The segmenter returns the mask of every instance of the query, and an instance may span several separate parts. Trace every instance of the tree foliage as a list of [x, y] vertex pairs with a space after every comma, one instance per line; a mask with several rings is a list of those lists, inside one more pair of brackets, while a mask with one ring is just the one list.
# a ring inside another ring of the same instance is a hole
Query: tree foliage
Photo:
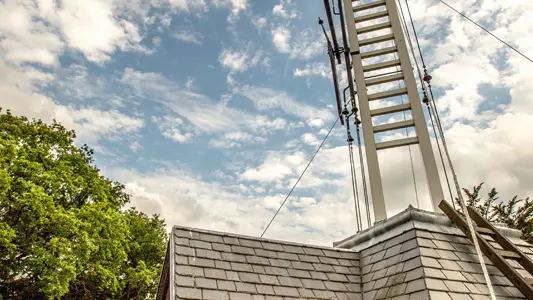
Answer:
[[[495, 188], [492, 188], [484, 199], [479, 195], [483, 185], [483, 182], [470, 190], [465, 188], [463, 190], [467, 197], [467, 205], [475, 208], [488, 220], [492, 222], [505, 224], [507, 227], [516, 229], [522, 231], [522, 238], [532, 244], [533, 244], [533, 201], [528, 198], [520, 198], [516, 195], [510, 200], [506, 202], [502, 201], [498, 201], [498, 193]], [[458, 199], [456, 199], [456, 203], [460, 205]]]
[[133, 208], [125, 209], [130, 197], [122, 184], [108, 180], [99, 174], [100, 170], [93, 165], [93, 150], [85, 145], [79, 148], [74, 145], [75, 133], [66, 129], [55, 121], [51, 124], [15, 116], [8, 111], [0, 117], [0, 299], [146, 299], [154, 295], [161, 266], [164, 258], [166, 234], [164, 221], [156, 215], [149, 217]]

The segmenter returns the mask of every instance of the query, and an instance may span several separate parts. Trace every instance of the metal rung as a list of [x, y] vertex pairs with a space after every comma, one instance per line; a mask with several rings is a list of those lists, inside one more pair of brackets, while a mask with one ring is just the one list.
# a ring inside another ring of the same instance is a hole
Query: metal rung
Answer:
[[410, 145], [418, 143], [418, 138], [416, 137], [410, 137], [412, 138], [407, 138], [398, 140], [376, 143], [376, 150], [380, 150]]
[[389, 47], [376, 50], [372, 51], [364, 52], [361, 53], [361, 58], [364, 59], [379, 56], [393, 53], [397, 51], [397, 47], [395, 46], [391, 47]]
[[368, 100], [375, 100], [393, 97], [405, 94], [407, 94], [407, 88], [401, 88], [397, 89], [384, 92], [381, 92], [373, 94], [368, 94]]
[[389, 28], [391, 27], [391, 23], [389, 22], [385, 22], [378, 24], [369, 26], [358, 28], [356, 30], [357, 34], [361, 34], [379, 30]]
[[374, 133], [384, 132], [387, 131], [401, 129], [409, 127], [414, 126], [414, 120], [404, 120], [406, 121], [402, 121], [384, 124], [382, 125], [378, 125], [373, 127]]
[[353, 11], [356, 12], [362, 11], [364, 10], [373, 8], [381, 6], [386, 5], [386, 1], [384, 0], [379, 0], [381, 1], [376, 1], [369, 3], [364, 4], [353, 7]]
[[518, 259], [521, 257], [520, 255], [512, 251], [498, 250], [495, 251], [499, 253], [498, 254], [505, 258]]
[[365, 81], [366, 85], [369, 86], [386, 83], [389, 82], [398, 80], [402, 80], [404, 77], [402, 73], [399, 73], [391, 75], [383, 76], [382, 76], [370, 79]]
[[388, 34], [386, 35], [380, 36], [372, 38], [361, 40], [359, 41], [359, 45], [361, 46], [365, 46], [377, 43], [393, 40], [394, 39], [394, 35], [392, 34]]
[[400, 60], [396, 59], [397, 60], [388, 61], [374, 64], [363, 66], [363, 71], [367, 72], [369, 71], [373, 71], [386, 68], [397, 66], [400, 66], [401, 63]]
[[367, 21], [384, 17], [387, 17], [388, 15], [388, 11], [384, 10], [386, 11], [382, 11], [365, 15], [357, 17], [354, 19], [356, 24], [357, 23]]
[[410, 109], [411, 107], [410, 103], [406, 103], [404, 104], [392, 106], [376, 109], [370, 111], [371, 117], [378, 116], [393, 113], [405, 111]]

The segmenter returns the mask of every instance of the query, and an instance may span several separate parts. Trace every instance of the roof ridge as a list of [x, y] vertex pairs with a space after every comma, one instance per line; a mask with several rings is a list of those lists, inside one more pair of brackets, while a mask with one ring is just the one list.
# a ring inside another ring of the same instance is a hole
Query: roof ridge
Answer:
[[251, 240], [255, 241], [259, 241], [275, 243], [286, 245], [314, 248], [324, 250], [325, 250], [354, 253], [358, 253], [359, 252], [348, 249], [339, 248], [332, 246], [323, 246], [301, 243], [280, 240], [265, 238], [251, 236], [233, 233], [198, 228], [180, 225], [173, 225], [172, 231], [177, 229], [193, 231], [195, 232], [236, 238]]

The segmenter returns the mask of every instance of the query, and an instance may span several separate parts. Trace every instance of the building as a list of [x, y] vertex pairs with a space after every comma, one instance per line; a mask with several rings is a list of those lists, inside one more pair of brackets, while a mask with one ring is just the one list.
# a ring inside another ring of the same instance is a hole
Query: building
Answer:
[[[480, 300], [491, 299], [472, 244], [460, 230], [456, 228], [446, 216], [409, 207], [399, 214], [361, 232], [336, 243], [331, 247], [321, 247], [176, 226], [172, 230], [158, 292], [157, 299], [286, 300], [291, 299], [395, 299]], [[487, 266], [495, 292], [499, 299], [526, 299], [487, 258]], [[498, 229], [533, 260], [533, 246], [519, 239], [520, 232], [506, 228]], [[533, 278], [517, 263], [512, 264], [521, 275], [533, 282]]]

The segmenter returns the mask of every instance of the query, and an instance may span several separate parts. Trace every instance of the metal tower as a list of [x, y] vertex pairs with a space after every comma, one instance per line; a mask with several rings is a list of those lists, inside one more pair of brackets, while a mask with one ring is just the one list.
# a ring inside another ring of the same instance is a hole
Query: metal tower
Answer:
[[[357, 94], [361, 124], [364, 140], [371, 193], [375, 217], [376, 221], [386, 219], [386, 202], [384, 198], [382, 182], [378, 158], [378, 151], [391, 148], [418, 144], [420, 148], [434, 211], [444, 198], [438, 171], [412, 67], [395, 0], [375, 0], [361, 4], [361, 1], [343, 0], [344, 14], [348, 33], [349, 49]], [[412, 137], [383, 142], [376, 142], [375, 134], [410, 127], [415, 127], [416, 136]], [[412, 119], [379, 125], [373, 125], [372, 119], [379, 116], [410, 111]], [[404, 104], [394, 105], [371, 110], [370, 102], [383, 99], [390, 99], [404, 94], [408, 101]], [[401, 67], [397, 72], [368, 76], [369, 72], [385, 70], [392, 67]], [[392, 82], [403, 83], [403, 87], [387, 90], [386, 85]], [[381, 87], [383, 91], [368, 94], [367, 87], [374, 86]], [[394, 59], [387, 60], [383, 57], [391, 54], [396, 54]], [[393, 46], [382, 47], [384, 42], [394, 42]], [[360, 50], [365, 46], [370, 46], [371, 50]], [[371, 58], [374, 62], [366, 63]], [[366, 34], [367, 37], [360, 37]]]

